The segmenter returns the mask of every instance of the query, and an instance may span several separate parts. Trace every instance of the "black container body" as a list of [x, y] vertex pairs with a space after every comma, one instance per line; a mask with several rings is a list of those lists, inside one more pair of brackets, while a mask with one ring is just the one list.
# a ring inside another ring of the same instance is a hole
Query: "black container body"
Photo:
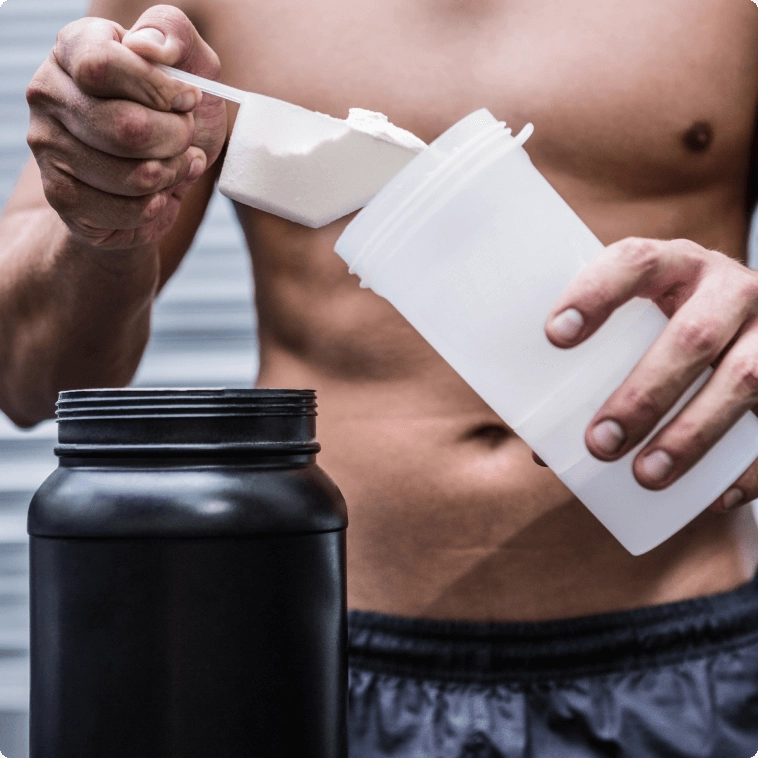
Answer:
[[112, 758], [199, 758], [207, 756], [343, 756], [344, 687], [341, 585], [336, 579], [342, 571], [344, 532], [257, 539], [93, 540], [31, 538], [32, 582], [38, 589], [33, 602], [32, 723], [31, 755], [36, 758], [78, 758], [108, 756]]
[[[188, 439], [161, 443], [160, 423], [150, 417], [150, 439], [136, 435], [123, 445], [116, 429], [106, 443], [68, 441], [61, 446], [61, 465], [40, 488], [30, 510], [32, 687], [30, 721], [31, 758], [176, 758], [300, 756], [335, 758], [346, 757], [346, 694], [345, 505], [335, 485], [315, 464], [311, 422], [294, 434], [290, 416], [279, 439], [268, 408], [265, 433], [251, 447], [244, 437], [229, 442], [226, 429], [213, 440], [214, 414], [209, 411]], [[174, 437], [182, 423], [168, 410]], [[248, 391], [251, 402], [267, 391]], [[91, 407], [101, 396], [92, 392]]]

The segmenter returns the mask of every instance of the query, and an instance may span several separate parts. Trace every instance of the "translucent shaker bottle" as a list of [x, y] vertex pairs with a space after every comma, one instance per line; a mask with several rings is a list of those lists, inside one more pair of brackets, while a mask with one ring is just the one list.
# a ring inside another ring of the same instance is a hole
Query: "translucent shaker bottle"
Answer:
[[[562, 291], [603, 246], [533, 165], [522, 145], [531, 133], [531, 124], [515, 137], [484, 108], [456, 123], [396, 175], [346, 228], [335, 248], [362, 283], [387, 299], [559, 477], [632, 554], [642, 554], [669, 538], [715, 500], [758, 456], [758, 418], [748, 412], [693, 469], [664, 491], [648, 491], [635, 482], [631, 463], [644, 442], [616, 462], [602, 462], [591, 456], [584, 442], [585, 428], [607, 398], [622, 382], [668, 322], [652, 301], [635, 298], [614, 312], [602, 328], [581, 345], [564, 351], [551, 345], [544, 334], [545, 321]], [[707, 379], [709, 368], [662, 421], [668, 421]]]

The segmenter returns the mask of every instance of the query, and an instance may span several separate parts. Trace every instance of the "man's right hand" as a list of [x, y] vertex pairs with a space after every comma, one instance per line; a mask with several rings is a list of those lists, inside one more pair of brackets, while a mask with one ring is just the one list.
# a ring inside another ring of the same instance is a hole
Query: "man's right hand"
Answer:
[[226, 139], [226, 113], [224, 101], [172, 79], [150, 62], [163, 63], [215, 80], [220, 68], [217, 56], [203, 40], [187, 17], [174, 6], [150, 7], [129, 31], [111, 21], [88, 17], [64, 27], [48, 60], [39, 68], [26, 92], [32, 115], [28, 141], [40, 168], [46, 198], [79, 242], [104, 250], [123, 250], [156, 246], [176, 220], [183, 195], [217, 158]]

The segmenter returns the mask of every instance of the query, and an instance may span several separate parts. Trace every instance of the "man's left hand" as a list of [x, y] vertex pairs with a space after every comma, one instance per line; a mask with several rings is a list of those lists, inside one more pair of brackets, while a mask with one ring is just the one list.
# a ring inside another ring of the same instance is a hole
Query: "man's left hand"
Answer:
[[[693, 399], [640, 450], [633, 463], [634, 476], [643, 487], [655, 490], [666, 488], [691, 468], [747, 410], [758, 404], [758, 274], [730, 257], [687, 240], [665, 241], [631, 238], [610, 245], [582, 271], [560, 298], [547, 321], [545, 331], [549, 340], [558, 347], [571, 348], [591, 336], [617, 308], [634, 296], [652, 299], [671, 320], [625, 381], [602, 406], [586, 430], [585, 443], [595, 457], [609, 462], [618, 459], [642, 441], [706, 367], [715, 366], [714, 373]], [[715, 510], [728, 510], [758, 497], [758, 463], [754, 463], [711, 507]]]

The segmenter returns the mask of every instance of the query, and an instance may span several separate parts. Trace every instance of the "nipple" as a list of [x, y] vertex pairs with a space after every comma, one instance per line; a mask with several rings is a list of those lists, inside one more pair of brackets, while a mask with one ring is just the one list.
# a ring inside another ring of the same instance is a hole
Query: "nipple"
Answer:
[[683, 135], [683, 142], [688, 149], [693, 152], [704, 152], [709, 148], [713, 140], [713, 128], [709, 123], [701, 121], [693, 124]]

